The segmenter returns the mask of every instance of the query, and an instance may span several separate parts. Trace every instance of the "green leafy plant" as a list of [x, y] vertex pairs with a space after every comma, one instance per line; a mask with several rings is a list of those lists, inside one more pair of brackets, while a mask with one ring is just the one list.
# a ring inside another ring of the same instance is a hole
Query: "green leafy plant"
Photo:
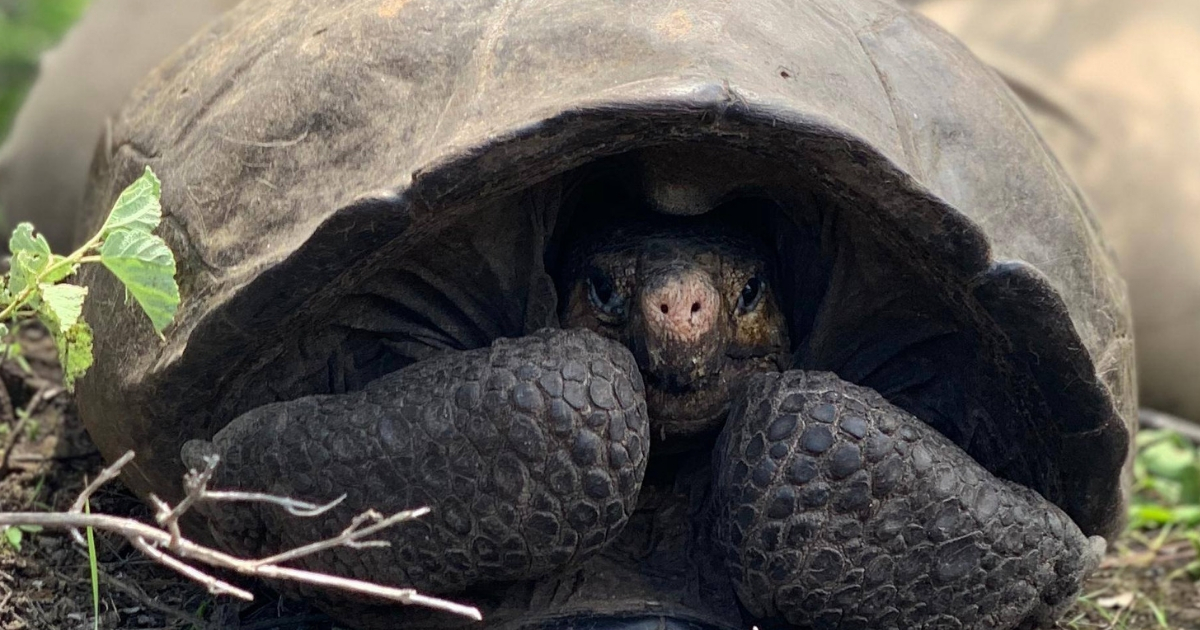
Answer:
[[7, 336], [9, 330], [31, 319], [41, 320], [55, 340], [64, 374], [64, 383], [70, 389], [92, 364], [92, 329], [82, 317], [87, 288], [66, 282], [85, 264], [100, 263], [122, 282], [129, 296], [140, 306], [159, 335], [173, 320], [180, 298], [174, 276], [176, 269], [174, 256], [163, 240], [152, 233], [161, 221], [161, 183], [148, 166], [143, 175], [122, 192], [101, 229], [79, 249], [67, 256], [53, 255], [45, 238], [36, 232], [31, 224], [23, 223], [17, 226], [10, 239], [11, 267], [0, 288], [0, 337]]
[[1153, 529], [1168, 526], [1194, 527], [1200, 524], [1200, 454], [1195, 444], [1173, 432], [1157, 430], [1143, 430], [1137, 437], [1138, 452], [1134, 464], [1135, 491], [1130, 513], [1132, 527], [1136, 529]]
[[[15, 340], [5, 340], [10, 331], [31, 320], [39, 320], [46, 326], [55, 341], [63, 371], [64, 384], [70, 389], [92, 364], [92, 329], [83, 318], [83, 309], [88, 289], [68, 282], [84, 264], [101, 264], [125, 286], [127, 298], [131, 298], [140, 306], [158, 335], [172, 322], [180, 300], [174, 256], [163, 240], [153, 233], [161, 221], [161, 183], [148, 166], [143, 175], [122, 192], [100, 230], [80, 248], [66, 256], [54, 255], [45, 239], [28, 223], [18, 224], [10, 239], [10, 271], [0, 279], [0, 350], [5, 358], [19, 356], [20, 346]], [[91, 576], [95, 627], [99, 628], [99, 591], [98, 570], [93, 531], [89, 526], [86, 530]], [[35, 530], [20, 526], [3, 529], [5, 541], [19, 552], [25, 533]], [[37, 422], [30, 422], [30, 431], [37, 431]], [[85, 512], [90, 513], [90, 505], [85, 504]]]
[[25, 525], [19, 526], [8, 526], [3, 528], [4, 539], [6, 543], [18, 552], [21, 550], [24, 537], [26, 533], [32, 534], [41, 532], [43, 528], [38, 526]]

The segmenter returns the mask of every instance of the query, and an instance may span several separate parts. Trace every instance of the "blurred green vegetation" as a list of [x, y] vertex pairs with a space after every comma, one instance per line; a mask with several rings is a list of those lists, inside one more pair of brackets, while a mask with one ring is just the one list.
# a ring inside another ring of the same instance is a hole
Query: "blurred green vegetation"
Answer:
[[1136, 529], [1155, 529], [1167, 526], [1194, 528], [1200, 525], [1200, 448], [1185, 438], [1172, 432], [1159, 430], [1143, 430], [1137, 436], [1138, 453], [1134, 465], [1134, 498], [1131, 509], [1131, 526]]
[[38, 60], [42, 52], [52, 47], [81, 14], [90, 0], [0, 0], [0, 141], [6, 136], [12, 121], [37, 73]]

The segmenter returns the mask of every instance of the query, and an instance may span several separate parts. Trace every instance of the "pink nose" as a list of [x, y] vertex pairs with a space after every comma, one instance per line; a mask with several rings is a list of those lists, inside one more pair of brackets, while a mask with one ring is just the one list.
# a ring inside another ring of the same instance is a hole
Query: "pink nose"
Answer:
[[705, 274], [695, 272], [686, 272], [644, 292], [641, 299], [641, 306], [646, 320], [652, 332], [662, 336], [686, 342], [695, 341], [713, 329], [720, 303], [719, 295]]

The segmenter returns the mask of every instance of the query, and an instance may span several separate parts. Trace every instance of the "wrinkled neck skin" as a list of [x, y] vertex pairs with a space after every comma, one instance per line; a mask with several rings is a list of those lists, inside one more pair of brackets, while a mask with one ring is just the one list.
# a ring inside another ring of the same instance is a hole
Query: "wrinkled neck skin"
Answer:
[[652, 429], [659, 444], [685, 444], [713, 433], [723, 425], [732, 400], [747, 376], [757, 372], [782, 370], [789, 350], [787, 327], [775, 290], [775, 259], [766, 244], [732, 226], [699, 218], [660, 217], [632, 221], [580, 237], [568, 244], [564, 268], [560, 271], [561, 319], [564, 327], [590, 329], [631, 349], [644, 379]]

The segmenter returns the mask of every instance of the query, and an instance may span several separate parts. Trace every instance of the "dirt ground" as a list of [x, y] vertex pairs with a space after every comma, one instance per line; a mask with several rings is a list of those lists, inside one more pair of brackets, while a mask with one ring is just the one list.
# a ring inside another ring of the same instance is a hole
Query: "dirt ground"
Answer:
[[[13, 360], [0, 367], [0, 374], [14, 409], [33, 409], [7, 459], [8, 469], [0, 480], [0, 511], [67, 511], [88, 481], [103, 468], [103, 461], [78, 419], [71, 396], [59, 387], [59, 370], [52, 342], [41, 330], [24, 331], [22, 341], [31, 375]], [[219, 576], [255, 591], [256, 602], [248, 603], [228, 597], [215, 598], [202, 588], [142, 556], [120, 536], [95, 532], [100, 581], [100, 629], [151, 628], [201, 630], [328, 630], [336, 627], [326, 617], [298, 603], [284, 601], [249, 582], [227, 575]], [[66, 532], [49, 530], [24, 535], [20, 551], [0, 540], [0, 630], [81, 630], [93, 628], [93, 599], [87, 550], [75, 544]], [[130, 517], [153, 523], [150, 510], [118, 481], [103, 487], [91, 500], [90, 511]], [[0, 399], [0, 424], [16, 425], [15, 415]], [[11, 445], [12, 429], [0, 437], [0, 445]]]
[[[0, 473], [0, 511], [67, 510], [87, 481], [103, 467], [102, 460], [79, 422], [70, 395], [60, 389], [52, 343], [37, 329], [22, 334], [30, 374], [14, 360], [0, 366], [0, 376], [12, 402], [6, 404], [0, 392], [0, 426], [9, 426], [0, 441], [4, 454], [8, 469]], [[283, 601], [259, 588], [254, 603], [210, 596], [204, 589], [143, 557], [121, 538], [97, 532], [101, 628], [118, 629], [147, 628], [234, 630], [328, 630], [336, 627], [326, 617], [297, 603]], [[1163, 629], [1200, 630], [1200, 588], [1181, 570], [1196, 559], [1196, 546], [1180, 535], [1130, 534], [1118, 541], [1076, 607], [1059, 625], [1071, 629]], [[94, 627], [92, 588], [87, 553], [64, 532], [48, 531], [25, 534], [19, 551], [0, 539], [0, 630], [41, 629], [81, 630]], [[151, 521], [150, 511], [118, 482], [109, 485], [93, 498], [90, 510]], [[20, 422], [12, 409], [32, 409], [27, 421]], [[254, 585], [228, 578], [250, 588]]]

